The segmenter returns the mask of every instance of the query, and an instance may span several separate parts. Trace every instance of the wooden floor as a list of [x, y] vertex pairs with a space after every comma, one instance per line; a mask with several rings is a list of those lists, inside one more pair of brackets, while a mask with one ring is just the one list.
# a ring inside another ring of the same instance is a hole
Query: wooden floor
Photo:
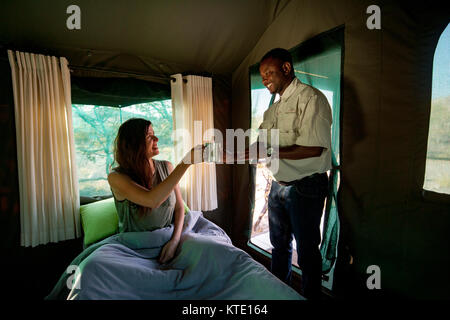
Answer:
[[[273, 246], [271, 244], [270, 239], [269, 232], [265, 232], [251, 238], [251, 242], [255, 245], [271, 254]], [[297, 256], [296, 243], [294, 239], [292, 242], [293, 249], [292, 256], [292, 264], [297, 267], [299, 267], [297, 261]]]

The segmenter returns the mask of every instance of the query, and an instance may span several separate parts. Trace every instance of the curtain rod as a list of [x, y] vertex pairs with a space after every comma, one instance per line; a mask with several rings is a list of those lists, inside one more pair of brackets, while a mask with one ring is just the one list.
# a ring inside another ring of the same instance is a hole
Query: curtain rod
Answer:
[[[158, 76], [149, 74], [128, 72], [105, 69], [90, 67], [79, 66], [73, 65], [69, 65], [69, 68], [72, 72], [72, 69], [78, 70], [91, 71], [96, 71], [108, 73], [114, 73], [123, 75], [140, 76], [147, 76], [161, 79], [166, 80], [172, 80], [174, 83], [176, 80], [176, 78], [169, 76]], [[183, 83], [187, 83], [187, 79], [183, 79]]]
[[[170, 78], [172, 82], [176, 82], [176, 78], [174, 77], [170, 77]], [[182, 79], [184, 83], [187, 83], [188, 80], [183, 78]]]
[[69, 67], [70, 71], [77, 70], [91, 71], [95, 71], [109, 73], [113, 73], [122, 75], [139, 76], [143, 76], [157, 78], [169, 81], [170, 77], [171, 76], [162, 76], [149, 74], [121, 71], [106, 69], [92, 67], [88, 67], [72, 65], [69, 64]]
[[[211, 73], [203, 72], [197, 73], [199, 72], [183, 72], [182, 74], [182, 78], [184, 83], [186, 83], [189, 81], [184, 77], [190, 75], [196, 76], [207, 77], [213, 78], [213, 74]], [[170, 77], [170, 78], [172, 82], [176, 82], [176, 78], [174, 77]]]

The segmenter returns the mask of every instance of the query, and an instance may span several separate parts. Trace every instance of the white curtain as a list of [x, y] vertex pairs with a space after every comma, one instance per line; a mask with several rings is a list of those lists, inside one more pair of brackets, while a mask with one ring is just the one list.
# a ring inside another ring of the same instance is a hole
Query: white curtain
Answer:
[[[213, 106], [212, 89], [212, 79], [208, 77], [193, 76], [191, 75], [183, 77], [180, 73], [172, 76], [171, 87], [173, 120], [174, 128], [175, 163], [179, 163], [183, 157], [193, 146], [214, 140]], [[215, 163], [200, 163], [190, 167], [179, 183], [183, 198], [191, 210], [206, 211], [214, 210], [218, 207], [217, 202], [216, 171]]]
[[80, 236], [79, 205], [79, 194], [76, 167], [72, 120], [70, 76], [67, 59], [8, 50], [8, 56], [11, 68], [14, 97], [20, 200], [21, 246], [31, 246], [70, 239]]

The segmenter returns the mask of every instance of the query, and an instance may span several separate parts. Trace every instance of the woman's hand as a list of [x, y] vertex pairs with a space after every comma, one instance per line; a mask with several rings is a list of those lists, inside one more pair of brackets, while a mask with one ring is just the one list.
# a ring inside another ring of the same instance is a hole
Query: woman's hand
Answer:
[[188, 152], [182, 160], [183, 163], [188, 164], [195, 164], [199, 163], [204, 162], [204, 151], [206, 147], [205, 145], [197, 145]]
[[171, 260], [174, 256], [179, 243], [179, 240], [171, 238], [166, 244], [165, 244], [161, 251], [160, 257], [159, 258], [159, 262], [163, 264]]

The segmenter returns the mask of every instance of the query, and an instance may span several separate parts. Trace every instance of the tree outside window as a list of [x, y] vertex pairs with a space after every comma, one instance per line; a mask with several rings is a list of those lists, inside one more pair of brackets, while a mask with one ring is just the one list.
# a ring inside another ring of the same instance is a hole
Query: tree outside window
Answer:
[[423, 188], [427, 190], [441, 193], [450, 194], [450, 68], [450, 57], [448, 53], [450, 50], [450, 23], [441, 35], [435, 53], [433, 64], [432, 98], [426, 163], [425, 179]]

